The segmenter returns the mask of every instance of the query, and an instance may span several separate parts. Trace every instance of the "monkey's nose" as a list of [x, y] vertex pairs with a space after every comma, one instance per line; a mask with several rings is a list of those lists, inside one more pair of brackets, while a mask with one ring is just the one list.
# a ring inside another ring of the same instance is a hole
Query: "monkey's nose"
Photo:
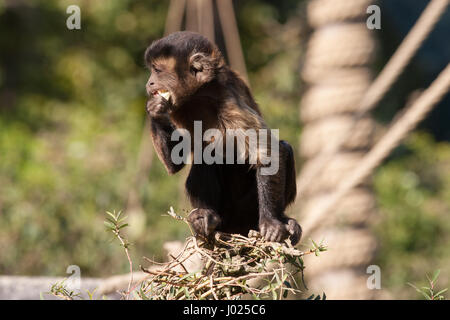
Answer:
[[151, 96], [154, 90], [150, 87], [155, 84], [153, 82], [151, 83], [147, 83], [146, 86], [146, 90], [148, 95]]

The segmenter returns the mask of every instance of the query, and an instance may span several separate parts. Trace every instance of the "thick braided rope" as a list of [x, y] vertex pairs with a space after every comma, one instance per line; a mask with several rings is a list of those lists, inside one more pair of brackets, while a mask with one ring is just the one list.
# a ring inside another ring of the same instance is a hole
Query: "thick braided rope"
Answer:
[[[340, 1], [313, 0], [309, 2], [308, 12], [310, 22], [316, 27], [309, 41], [302, 77], [309, 85], [301, 103], [301, 116], [304, 123], [300, 144], [301, 154], [306, 160], [302, 170], [309, 171], [308, 167], [319, 161], [318, 155], [331, 143], [350, 130], [358, 105], [371, 83], [372, 78], [369, 66], [372, 62], [375, 50], [373, 32], [369, 31], [365, 23], [366, 11], [369, 1], [356, 0]], [[337, 271], [344, 270], [347, 274], [345, 281], [349, 295], [371, 298], [373, 292], [367, 292], [364, 281], [359, 281], [365, 265], [373, 259], [376, 241], [365, 226], [373, 216], [375, 203], [368, 181], [346, 194], [345, 199], [339, 203], [332, 218], [327, 220], [326, 225], [321, 224], [320, 232], [310, 235], [316, 240], [324, 239], [331, 249], [314, 268], [307, 271], [311, 286], [328, 292], [330, 285], [338, 278]], [[331, 193], [340, 182], [361, 160], [371, 145], [374, 122], [368, 117], [359, 121], [351, 140], [346, 141], [345, 150], [340, 150], [300, 195], [301, 203], [300, 211], [306, 215]], [[336, 292], [328, 297], [335, 298], [342, 298], [342, 292]], [[319, 284], [325, 278], [330, 281]], [[304, 214], [299, 222], [303, 225]], [[319, 23], [316, 18], [322, 19]]]
[[316, 28], [332, 23], [347, 21], [360, 17], [361, 13], [365, 12], [367, 7], [374, 1], [372, 0], [315, 0], [317, 1], [310, 2], [308, 8], [308, 20], [310, 25]]

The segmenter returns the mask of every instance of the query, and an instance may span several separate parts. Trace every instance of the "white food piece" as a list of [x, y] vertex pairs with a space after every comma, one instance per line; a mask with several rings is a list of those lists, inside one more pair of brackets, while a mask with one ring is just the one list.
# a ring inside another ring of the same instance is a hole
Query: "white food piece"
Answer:
[[158, 94], [162, 96], [164, 99], [169, 100], [170, 96], [170, 92], [166, 91], [158, 91]]

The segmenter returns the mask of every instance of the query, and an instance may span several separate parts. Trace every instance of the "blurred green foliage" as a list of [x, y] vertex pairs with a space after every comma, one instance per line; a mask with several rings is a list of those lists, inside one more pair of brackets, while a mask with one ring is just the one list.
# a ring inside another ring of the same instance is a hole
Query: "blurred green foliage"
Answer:
[[383, 285], [392, 289], [396, 298], [421, 298], [413, 291], [405, 289], [405, 283], [422, 281], [425, 273], [430, 273], [437, 269], [442, 268], [442, 277], [440, 281], [444, 289], [448, 284], [450, 257], [449, 253], [450, 239], [450, 220], [448, 215], [450, 211], [450, 145], [444, 142], [440, 143], [435, 143], [430, 135], [414, 133], [398, 151], [399, 155], [378, 170], [374, 180], [374, 184], [377, 195], [380, 214], [375, 230], [380, 240], [380, 247], [377, 262], [383, 269]]
[[[159, 1], [147, 1], [139, 3], [132, 1], [78, 1], [81, 11], [82, 30], [72, 31], [66, 28], [66, 7], [74, 2], [64, 1], [29, 1], [15, 6], [2, 4], [0, 22], [0, 42], [2, 83], [0, 116], [0, 220], [0, 273], [15, 274], [61, 274], [69, 264], [78, 264], [86, 275], [100, 275], [124, 270], [126, 266], [118, 250], [109, 244], [102, 223], [105, 210], [124, 209], [129, 186], [133, 178], [144, 118], [146, 72], [141, 54], [149, 41], [162, 35], [167, 3]], [[159, 216], [174, 199], [168, 196], [177, 184], [177, 179], [165, 179], [156, 162], [151, 175], [152, 183], [142, 192], [151, 227], [135, 245], [140, 249], [156, 250], [158, 243], [154, 241]], [[177, 238], [177, 231], [166, 227], [165, 238]]]
[[[129, 191], [136, 175], [137, 160], [145, 117], [145, 84], [148, 74], [143, 62], [143, 52], [149, 43], [163, 35], [168, 1], [148, 0], [92, 1], [88, 0], [66, 1], [49, 0], [0, 1], [0, 274], [63, 275], [67, 266], [73, 264], [80, 266], [84, 276], [107, 276], [128, 270], [128, 264], [120, 247], [112, 244], [102, 222], [106, 211], [125, 210]], [[375, 230], [381, 242], [378, 261], [383, 271], [383, 286], [398, 290], [399, 296], [408, 290], [405, 282], [417, 282], [427, 272], [441, 268], [443, 285], [448, 282], [449, 272], [445, 267], [449, 265], [450, 147], [448, 143], [435, 143], [431, 137], [415, 133], [378, 171], [374, 179], [376, 194], [380, 208], [380, 217]], [[301, 129], [298, 114], [298, 104], [302, 90], [299, 71], [305, 37], [303, 1], [248, 0], [235, 3], [239, 28], [252, 90], [270, 126], [279, 129], [281, 138], [290, 141], [295, 149]], [[173, 205], [178, 212], [188, 208], [182, 189], [186, 172], [169, 177], [158, 159], [154, 157], [151, 169], [138, 193], [146, 216], [136, 221], [130, 216], [130, 230], [138, 224], [137, 231], [130, 236], [132, 258], [138, 265], [143, 254], [155, 259], [163, 259], [161, 247], [164, 242], [184, 238], [186, 230], [162, 215]], [[66, 7], [75, 3], [81, 7], [81, 30], [66, 29]]]

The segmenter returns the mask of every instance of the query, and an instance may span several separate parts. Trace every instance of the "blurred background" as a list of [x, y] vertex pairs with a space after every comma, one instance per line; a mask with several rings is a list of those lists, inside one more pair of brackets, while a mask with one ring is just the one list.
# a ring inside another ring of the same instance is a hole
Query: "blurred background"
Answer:
[[[138, 266], [143, 256], [164, 261], [163, 243], [186, 238], [188, 229], [163, 215], [172, 205], [179, 214], [190, 210], [183, 191], [187, 169], [174, 176], [168, 176], [149, 143], [145, 109], [145, 84], [149, 74], [142, 57], [146, 46], [169, 30], [177, 28], [176, 9], [168, 19], [170, 1], [146, 0], [88, 1], [0, 0], [0, 275], [64, 276], [68, 265], [78, 265], [85, 277], [104, 277], [127, 272], [128, 262], [121, 247], [113, 243], [103, 224], [106, 211], [123, 210], [129, 217], [128, 237], [133, 244], [131, 253]], [[348, 63], [358, 75], [356, 83], [370, 83], [388, 61], [430, 1], [422, 0], [345, 1], [342, 17], [326, 16], [327, 12], [336, 12], [327, 1], [317, 0], [316, 9], [308, 0], [259, 0], [233, 1], [234, 13], [226, 15], [213, 1], [212, 12], [214, 31], [195, 22], [197, 1], [187, 0], [186, 14], [179, 27], [200, 31], [213, 37], [228, 59], [237, 59], [234, 65], [245, 75], [269, 125], [280, 130], [280, 137], [293, 145], [297, 156], [298, 174], [327, 142], [333, 129], [325, 124], [336, 113], [354, 113], [347, 101], [334, 109], [335, 96], [322, 93], [320, 103], [312, 103], [315, 90], [324, 88], [313, 68], [325, 65], [328, 58], [342, 49], [340, 43], [358, 43], [350, 52], [360, 52], [355, 63]], [[441, 268], [439, 286], [449, 287], [450, 267], [450, 102], [448, 95], [434, 109], [426, 119], [376, 170], [365, 185], [356, 191], [366, 200], [348, 200], [350, 208], [364, 202], [353, 220], [329, 222], [335, 230], [344, 223], [348, 242], [358, 242], [358, 236], [369, 238], [370, 253], [355, 249], [356, 263], [336, 266], [326, 263], [326, 255], [340, 255], [339, 238], [327, 237], [329, 229], [315, 232], [314, 239], [319, 242], [323, 238], [330, 248], [310, 266], [318, 274], [311, 274], [313, 287], [327, 293], [327, 279], [313, 280], [338, 268], [354, 270], [364, 274], [367, 265], [374, 264], [381, 268], [383, 296], [397, 299], [420, 298], [419, 294], [405, 283], [425, 284], [426, 276]], [[383, 133], [395, 115], [438, 76], [450, 61], [450, 13], [448, 8], [399, 78], [369, 116], [370, 132], [352, 152], [367, 150]], [[328, 54], [319, 37], [333, 23], [348, 24], [367, 20], [366, 7], [376, 3], [381, 9], [381, 30], [351, 31], [343, 42], [325, 41], [335, 46]], [[68, 30], [66, 8], [73, 3], [81, 8], [81, 30]], [[300, 206], [312, 199], [326, 187], [317, 186], [297, 195]], [[302, 223], [301, 212], [308, 211], [294, 206], [288, 212]], [[232, 38], [235, 18], [239, 38]], [[334, 287], [329, 289], [337, 298], [344, 287], [337, 291]], [[344, 91], [337, 93], [338, 99], [349, 95]], [[239, 52], [243, 53], [243, 63], [239, 64]], [[365, 298], [359, 294], [342, 296]], [[358, 87], [357, 91], [365, 92], [366, 87]], [[352, 32], [361, 37], [352, 39]], [[308, 237], [301, 241], [308, 246]]]

